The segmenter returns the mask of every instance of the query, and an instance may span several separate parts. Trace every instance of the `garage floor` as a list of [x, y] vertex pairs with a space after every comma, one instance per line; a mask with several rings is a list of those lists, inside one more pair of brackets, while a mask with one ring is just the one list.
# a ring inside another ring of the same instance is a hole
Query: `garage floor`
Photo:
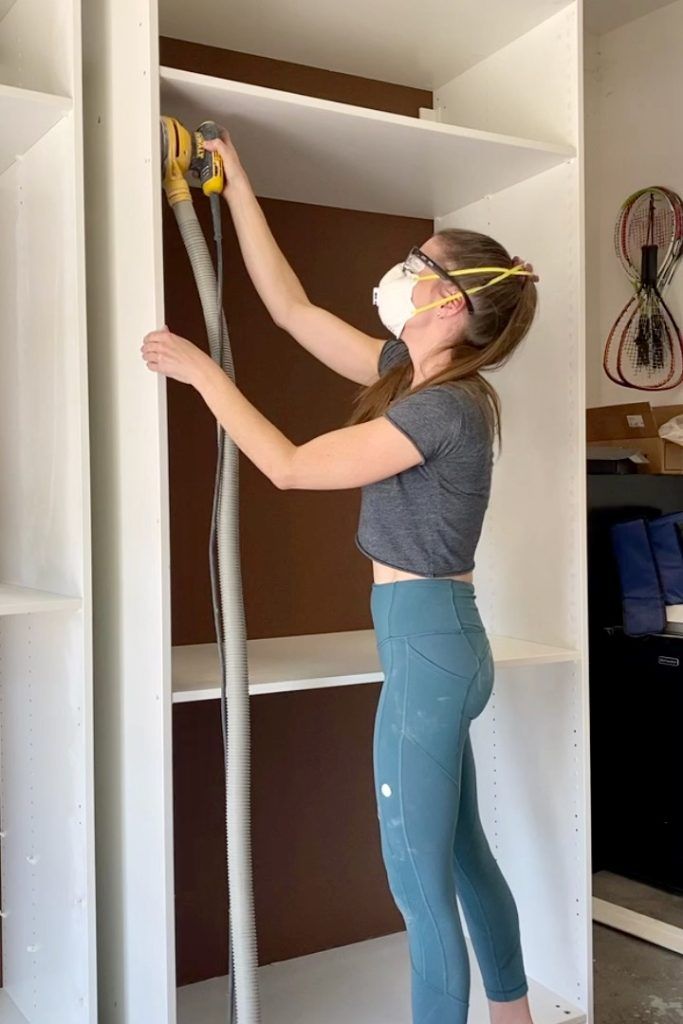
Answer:
[[[683, 1024], [683, 956], [600, 924], [593, 924], [594, 952], [595, 1024]], [[598, 897], [683, 928], [683, 897], [661, 891], [601, 870], [593, 875], [593, 894]]]

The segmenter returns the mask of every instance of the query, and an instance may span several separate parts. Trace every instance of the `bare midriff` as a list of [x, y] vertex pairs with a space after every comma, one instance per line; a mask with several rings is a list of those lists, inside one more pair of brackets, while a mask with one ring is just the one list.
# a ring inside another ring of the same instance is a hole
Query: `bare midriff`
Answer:
[[390, 583], [405, 579], [435, 579], [433, 578], [460, 580], [467, 582], [473, 582], [473, 573], [459, 574], [449, 575], [441, 577], [427, 577], [405, 571], [388, 566], [374, 560], [372, 560], [374, 583]]

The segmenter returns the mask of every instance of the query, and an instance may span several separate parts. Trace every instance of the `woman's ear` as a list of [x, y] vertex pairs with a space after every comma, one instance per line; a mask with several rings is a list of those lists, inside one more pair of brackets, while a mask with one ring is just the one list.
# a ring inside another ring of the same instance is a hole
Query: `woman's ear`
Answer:
[[[443, 318], [448, 318], [459, 315], [465, 307], [465, 303], [463, 295], [459, 294], [448, 302], [436, 309], [437, 315]], [[444, 283], [442, 297], [445, 298], [454, 294]]]

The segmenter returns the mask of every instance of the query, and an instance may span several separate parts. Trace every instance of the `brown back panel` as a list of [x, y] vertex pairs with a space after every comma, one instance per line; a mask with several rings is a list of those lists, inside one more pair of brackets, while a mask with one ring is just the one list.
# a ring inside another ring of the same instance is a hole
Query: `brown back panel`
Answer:
[[[250, 638], [370, 628], [369, 599], [371, 564], [354, 546], [360, 495], [357, 489], [330, 491], [280, 491], [240, 453], [241, 546], [245, 610]], [[359, 386], [331, 371], [273, 324], [249, 281], [230, 220], [225, 218], [225, 302], [238, 384], [246, 396], [295, 443], [300, 443], [343, 425], [352, 409], [352, 398]], [[276, 239], [314, 301], [371, 334], [381, 336], [382, 329], [371, 303], [371, 291], [385, 269], [433, 232], [432, 222], [262, 199], [262, 204]], [[214, 640], [209, 584], [208, 545], [216, 452], [214, 419], [195, 390], [173, 381], [168, 381], [169, 416], [173, 643], [180, 645]], [[193, 280], [172, 212], [164, 210], [165, 281], [167, 320], [171, 329], [206, 347], [204, 326]], [[196, 210], [210, 239], [208, 203], [196, 201]]]
[[[389, 891], [382, 859], [373, 783], [372, 731], [380, 684], [362, 685], [252, 697], [252, 829], [254, 894], [260, 965], [403, 930], [404, 924]], [[227, 903], [225, 810], [219, 701], [175, 705], [174, 725], [175, 884], [177, 976], [180, 985], [227, 973]]]
[[160, 37], [160, 59], [162, 65], [305, 95], [415, 117], [419, 116], [419, 107], [433, 107], [433, 92], [341, 73], [175, 39], [168, 37]]

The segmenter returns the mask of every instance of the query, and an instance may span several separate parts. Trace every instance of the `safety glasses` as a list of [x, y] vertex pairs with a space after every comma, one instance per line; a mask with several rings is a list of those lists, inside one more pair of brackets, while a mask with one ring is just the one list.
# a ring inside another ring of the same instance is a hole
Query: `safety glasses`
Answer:
[[413, 246], [403, 264], [404, 271], [417, 274], [422, 273], [427, 266], [436, 276], [455, 286], [463, 297], [468, 312], [474, 313], [474, 308], [470, 298], [465, 289], [460, 283], [453, 272], [448, 271], [426, 254], [418, 246]]

